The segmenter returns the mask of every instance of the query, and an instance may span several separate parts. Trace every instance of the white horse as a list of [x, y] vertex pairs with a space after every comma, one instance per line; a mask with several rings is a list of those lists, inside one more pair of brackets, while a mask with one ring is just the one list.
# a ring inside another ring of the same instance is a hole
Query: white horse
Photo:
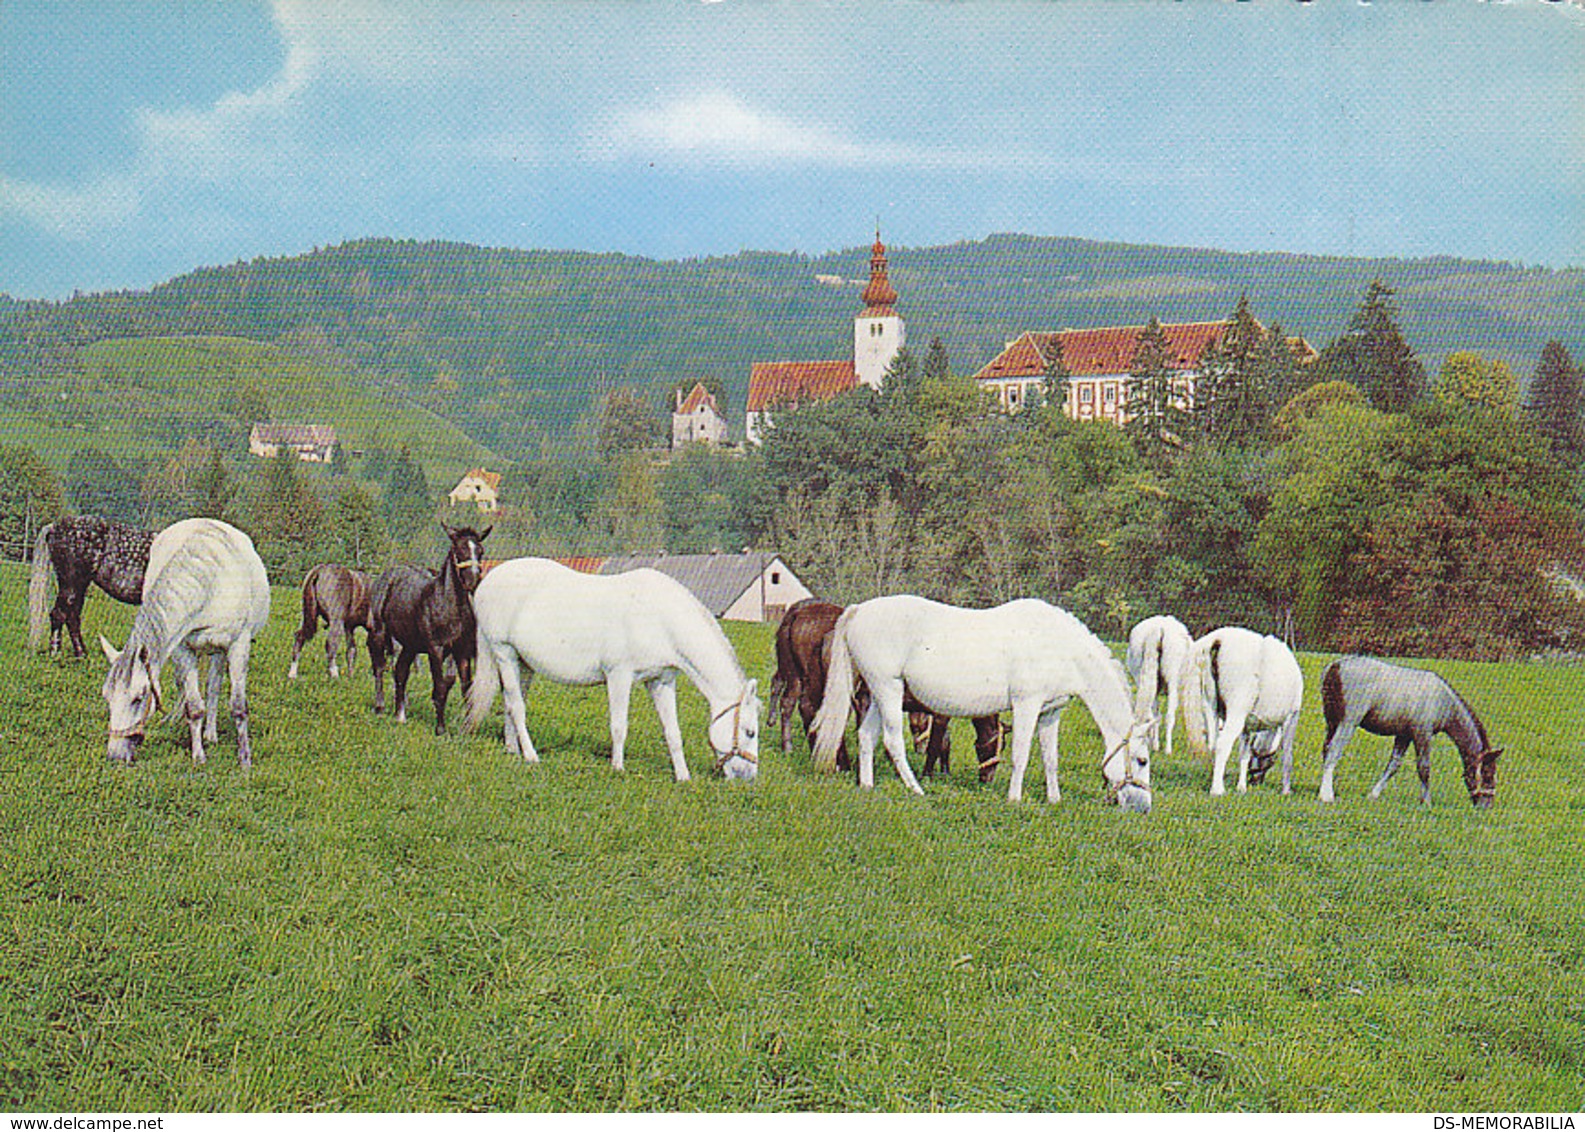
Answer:
[[860, 786], [872, 788], [875, 738], [880, 735], [901, 779], [914, 793], [923, 793], [906, 760], [903, 737], [904, 687], [929, 710], [952, 717], [980, 717], [1011, 709], [1013, 765], [1008, 800], [1019, 801], [1034, 735], [1039, 734], [1048, 801], [1058, 802], [1058, 725], [1062, 710], [1074, 695], [1085, 701], [1106, 743], [1102, 767], [1113, 797], [1124, 809], [1150, 811], [1148, 734], [1154, 720], [1135, 720], [1127, 675], [1108, 649], [1073, 615], [1036, 599], [1020, 599], [990, 610], [967, 610], [908, 595], [875, 598], [846, 609], [832, 632], [830, 661], [821, 709], [816, 718], [815, 763], [830, 770], [846, 721], [855, 673], [864, 679], [872, 697], [858, 730]]
[[[192, 758], [198, 765], [205, 761], [204, 743], [217, 740], [217, 708], [223, 671], [218, 657], [224, 652], [231, 681], [230, 711], [237, 728], [239, 763], [251, 766], [245, 677], [253, 639], [269, 620], [270, 590], [265, 568], [247, 535], [220, 520], [194, 517], [165, 528], [152, 541], [139, 610], [124, 650], [117, 651], [102, 635], [99, 641], [111, 665], [102, 692], [109, 708], [108, 758], [130, 763], [143, 738], [149, 714], [161, 707], [159, 672], [168, 659], [174, 666], [183, 690], [183, 709], [190, 726]], [[210, 656], [207, 702], [199, 689], [198, 656]]]
[[[659, 716], [677, 781], [689, 780], [676, 706], [676, 673], [685, 673], [706, 698], [712, 716], [707, 735], [716, 755], [716, 768], [730, 778], [752, 779], [757, 775], [759, 714], [756, 680], [748, 680], [717, 620], [681, 583], [655, 570], [641, 569], [614, 576], [585, 575], [546, 558], [520, 558], [498, 565], [486, 575], [472, 598], [477, 628], [476, 669], [470, 691], [466, 729], [475, 729], [492, 707], [498, 687], [505, 692], [505, 745], [531, 763], [539, 760], [525, 725], [524, 689], [536, 673], [563, 684], [586, 685], [604, 682], [608, 691], [613, 769], [623, 770], [630, 694], [634, 681], [645, 684]], [[521, 678], [519, 662], [528, 669], [527, 680]]]
[[1180, 703], [1184, 671], [1193, 639], [1182, 622], [1171, 616], [1162, 615], [1148, 618], [1138, 623], [1130, 633], [1126, 656], [1126, 668], [1136, 684], [1136, 717], [1155, 712], [1156, 697], [1164, 691], [1167, 697], [1166, 711], [1151, 738], [1153, 751], [1161, 750], [1163, 733], [1168, 757], [1173, 754], [1173, 733]]
[[1199, 701], [1185, 709], [1185, 723], [1191, 743], [1196, 749], [1213, 751], [1213, 767], [1210, 792], [1214, 797], [1225, 794], [1225, 769], [1234, 744], [1240, 748], [1238, 788], [1240, 794], [1248, 790], [1251, 753], [1256, 749], [1268, 764], [1280, 747], [1282, 755], [1282, 794], [1291, 793], [1292, 754], [1303, 693], [1303, 675], [1291, 651], [1279, 639], [1239, 627], [1222, 627], [1193, 642], [1184, 678], [1185, 686]]

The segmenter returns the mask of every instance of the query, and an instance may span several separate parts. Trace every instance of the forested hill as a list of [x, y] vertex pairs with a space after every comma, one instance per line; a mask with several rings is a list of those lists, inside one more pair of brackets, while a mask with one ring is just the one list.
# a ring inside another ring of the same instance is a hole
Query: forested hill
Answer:
[[[821, 255], [750, 252], [719, 258], [664, 262], [616, 254], [485, 249], [467, 245], [371, 239], [295, 255], [200, 270], [145, 291], [89, 295], [58, 303], [0, 301], [0, 377], [35, 382], [74, 368], [80, 348], [107, 339], [194, 334], [249, 338], [332, 355], [370, 378], [391, 383], [504, 453], [567, 428], [601, 390], [629, 385], [660, 392], [681, 379], [716, 378], [728, 390], [730, 419], [739, 423], [750, 364], [757, 360], [843, 357], [851, 352], [851, 322], [868, 269], [868, 246]], [[1023, 329], [1221, 318], [1247, 293], [1256, 316], [1322, 346], [1340, 331], [1374, 277], [1394, 288], [1405, 335], [1432, 372], [1451, 349], [1474, 349], [1505, 359], [1526, 377], [1546, 340], [1560, 338], [1576, 355], [1585, 351], [1585, 273], [1452, 259], [1374, 260], [1224, 252], [1000, 235], [942, 247], [889, 249], [890, 269], [912, 344], [922, 350], [933, 336], [945, 341], [955, 370], [972, 372]]]

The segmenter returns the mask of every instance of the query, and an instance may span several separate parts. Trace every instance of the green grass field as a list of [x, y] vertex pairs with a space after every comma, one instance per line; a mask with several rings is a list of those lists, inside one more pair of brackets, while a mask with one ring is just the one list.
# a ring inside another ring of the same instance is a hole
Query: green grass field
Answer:
[[[1006, 770], [987, 788], [974, 781], [965, 726], [956, 776], [914, 799], [885, 768], [873, 794], [813, 773], [801, 738], [790, 760], [769, 748], [751, 786], [708, 778], [702, 698], [684, 688], [684, 729], [697, 781], [674, 785], [652, 709], [636, 695], [626, 774], [610, 771], [604, 690], [535, 686], [528, 719], [544, 763], [527, 767], [490, 735], [433, 737], [426, 675], [415, 675], [412, 723], [373, 717], [367, 663], [333, 686], [317, 638], [294, 685], [284, 680], [298, 601], [282, 587], [251, 667], [256, 766], [240, 772], [227, 725], [205, 768], [189, 764], [185, 724], [160, 722], [131, 769], [104, 760], [103, 658], [71, 663], [24, 655], [23, 571], [0, 570], [0, 1106], [32, 1110], [737, 1109], [1562, 1110], [1585, 1101], [1585, 790], [1581, 786], [1585, 668], [1568, 664], [1438, 665], [1480, 710], [1505, 753], [1494, 810], [1472, 810], [1452, 745], [1437, 740], [1431, 810], [1421, 809], [1411, 764], [1377, 804], [1365, 799], [1387, 741], [1358, 738], [1338, 773], [1339, 803], [1317, 803], [1320, 656], [1302, 657], [1311, 684], [1298, 744], [1297, 793], [1208, 798], [1209, 759], [1159, 760], [1154, 813], [1127, 816], [1103, 805], [1097, 736], [1081, 704], [1064, 721], [1063, 803], [1006, 803]], [[123, 640], [132, 611], [91, 595], [84, 629]], [[769, 629], [728, 628], [750, 672], [769, 675]]]

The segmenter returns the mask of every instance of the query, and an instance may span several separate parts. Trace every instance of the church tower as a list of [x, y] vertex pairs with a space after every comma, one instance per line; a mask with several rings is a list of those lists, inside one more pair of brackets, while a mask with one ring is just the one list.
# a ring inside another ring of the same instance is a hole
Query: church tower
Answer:
[[904, 321], [896, 309], [897, 293], [888, 280], [886, 253], [877, 227], [876, 239], [872, 248], [870, 281], [861, 295], [865, 308], [855, 319], [853, 366], [857, 383], [879, 389], [885, 373], [906, 342]]

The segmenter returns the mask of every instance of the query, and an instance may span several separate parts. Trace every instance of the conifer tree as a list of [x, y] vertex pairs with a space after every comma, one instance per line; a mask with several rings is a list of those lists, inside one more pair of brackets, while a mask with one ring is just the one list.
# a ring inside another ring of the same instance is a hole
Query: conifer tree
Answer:
[[1545, 346], [1530, 384], [1524, 408], [1532, 427], [1548, 442], [1555, 457], [1572, 467], [1585, 457], [1585, 421], [1581, 418], [1585, 409], [1585, 371], [1575, 366], [1566, 348], [1558, 340], [1551, 340]]
[[1182, 412], [1175, 395], [1172, 372], [1168, 367], [1169, 348], [1164, 332], [1158, 320], [1153, 315], [1137, 341], [1125, 388], [1123, 428], [1141, 455], [1159, 465], [1164, 463], [1168, 452], [1181, 445], [1183, 425]]
[[1325, 348], [1318, 362], [1318, 380], [1339, 380], [1351, 382], [1364, 393], [1373, 407], [1385, 412], [1401, 412], [1425, 396], [1428, 386], [1425, 371], [1397, 325], [1397, 310], [1393, 300], [1394, 291], [1379, 279], [1371, 282], [1361, 306], [1341, 336]]
[[1064, 360], [1062, 341], [1059, 335], [1052, 335], [1043, 386], [1044, 403], [1053, 406], [1061, 413], [1065, 413], [1071, 386], [1071, 374]]

